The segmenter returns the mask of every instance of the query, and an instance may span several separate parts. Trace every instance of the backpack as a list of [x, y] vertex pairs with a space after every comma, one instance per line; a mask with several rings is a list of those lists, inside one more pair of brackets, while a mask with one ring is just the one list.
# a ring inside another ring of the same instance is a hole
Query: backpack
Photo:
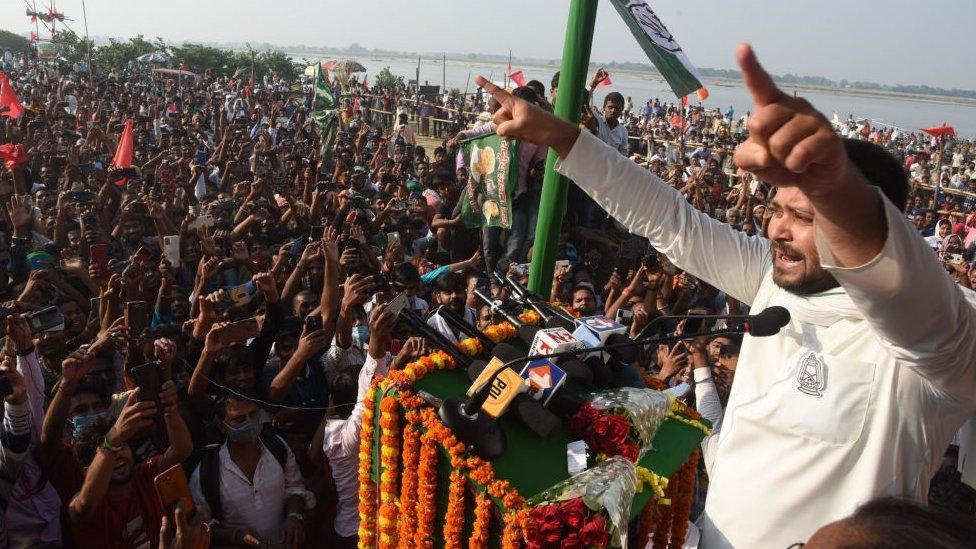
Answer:
[[[221, 445], [211, 445], [206, 448], [200, 464], [199, 478], [201, 490], [211, 512], [211, 519], [218, 521], [223, 521], [223, 513], [220, 496], [220, 486], [221, 482], [220, 475], [221, 470], [219, 452]], [[263, 445], [273, 456], [284, 472], [287, 464], [287, 448], [284, 441], [278, 436], [267, 430], [262, 430], [259, 439]]]

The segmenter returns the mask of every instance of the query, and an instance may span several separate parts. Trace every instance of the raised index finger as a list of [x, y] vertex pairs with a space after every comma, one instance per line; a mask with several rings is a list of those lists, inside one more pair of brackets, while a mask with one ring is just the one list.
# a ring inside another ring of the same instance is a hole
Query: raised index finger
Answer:
[[736, 53], [744, 81], [754, 99], [755, 104], [760, 107], [776, 102], [784, 95], [782, 91], [778, 89], [772, 79], [759, 62], [750, 44], [744, 43], [739, 45]]
[[513, 98], [513, 96], [503, 89], [499, 87], [482, 76], [477, 74], [475, 81], [478, 86], [482, 88], [501, 104], [503, 105]]

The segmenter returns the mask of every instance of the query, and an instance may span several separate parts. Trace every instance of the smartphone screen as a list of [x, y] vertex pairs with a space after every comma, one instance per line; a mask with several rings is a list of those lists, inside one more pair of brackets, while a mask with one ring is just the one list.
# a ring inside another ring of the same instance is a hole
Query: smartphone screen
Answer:
[[143, 301], [132, 301], [126, 303], [125, 316], [125, 320], [130, 338], [135, 338], [140, 336], [148, 328], [149, 322], [149, 312], [148, 303]]
[[33, 334], [40, 333], [64, 324], [64, 319], [59, 309], [55, 305], [32, 313], [27, 316], [28, 323]]
[[399, 316], [400, 312], [408, 305], [408, 297], [405, 292], [401, 292], [392, 299], [387, 305], [387, 311], [395, 315], [395, 316]]
[[162, 378], [162, 370], [158, 362], [149, 362], [132, 368], [129, 375], [134, 382], [135, 386], [139, 388], [139, 401], [159, 401], [159, 395], [163, 381]]
[[249, 340], [260, 335], [260, 326], [257, 318], [252, 317], [247, 319], [231, 323], [219, 329], [219, 337], [223, 345], [231, 345]]
[[108, 256], [109, 248], [107, 244], [94, 244], [89, 247], [90, 261], [97, 268], [100, 274], [104, 275], [108, 270], [109, 254]]

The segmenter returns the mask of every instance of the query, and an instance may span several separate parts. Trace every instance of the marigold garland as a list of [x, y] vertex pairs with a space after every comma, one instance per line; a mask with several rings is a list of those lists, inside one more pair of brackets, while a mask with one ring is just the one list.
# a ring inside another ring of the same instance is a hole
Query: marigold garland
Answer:
[[529, 512], [526, 508], [519, 511], [507, 513], [504, 518], [504, 525], [501, 549], [518, 549], [522, 547], [523, 535]]
[[365, 407], [360, 435], [359, 466], [358, 472], [359, 490], [359, 506], [360, 522], [358, 536], [360, 549], [374, 548], [375, 540], [376, 513], [375, 504], [375, 486], [372, 479], [371, 473], [375, 407], [375, 390], [371, 389], [367, 394], [364, 403]]
[[679, 548], [683, 546], [687, 534], [688, 522], [691, 511], [692, 500], [695, 490], [695, 480], [700, 452], [696, 449], [685, 462], [676, 474], [679, 478], [677, 493], [673, 497], [672, 507], [673, 517], [670, 536], [670, 547]]
[[483, 492], [479, 492], [475, 502], [474, 519], [471, 536], [469, 544], [469, 549], [483, 549], [487, 548], [491, 516], [492, 500]]
[[464, 512], [465, 486], [465, 478], [461, 471], [454, 469], [450, 475], [449, 493], [447, 507], [444, 519], [443, 531], [444, 547], [448, 549], [461, 549], [462, 533], [465, 519]]
[[[416, 507], [418, 472], [420, 457], [420, 432], [409, 420], [404, 429], [402, 457], [402, 472], [400, 502], [401, 511], [397, 534], [398, 546], [402, 549], [408, 549], [412, 547], [416, 524], [416, 516], [413, 511]], [[408, 415], [416, 413], [412, 411], [406, 414]]]
[[379, 547], [384, 549], [394, 547], [396, 542], [398, 511], [396, 499], [399, 461], [401, 449], [399, 419], [399, 404], [393, 396], [387, 396], [382, 399], [380, 404], [381, 450], [381, 469], [380, 478], [381, 482], [379, 520]]
[[476, 338], [467, 338], [460, 340], [457, 344], [458, 348], [467, 355], [472, 357], [479, 356], [485, 351], [480, 340]]
[[536, 325], [541, 323], [542, 319], [541, 315], [535, 310], [529, 309], [520, 314], [518, 318], [522, 322], [528, 324]]
[[497, 343], [515, 337], [517, 330], [513, 325], [507, 322], [504, 322], [492, 325], [487, 327], [484, 332], [488, 338]]
[[420, 548], [433, 547], [432, 535], [433, 535], [435, 504], [435, 496], [437, 480], [437, 470], [438, 452], [435, 441], [429, 435], [422, 435], [421, 439], [420, 462], [417, 473], [418, 479], [416, 511], [416, 527], [413, 540], [413, 547]]

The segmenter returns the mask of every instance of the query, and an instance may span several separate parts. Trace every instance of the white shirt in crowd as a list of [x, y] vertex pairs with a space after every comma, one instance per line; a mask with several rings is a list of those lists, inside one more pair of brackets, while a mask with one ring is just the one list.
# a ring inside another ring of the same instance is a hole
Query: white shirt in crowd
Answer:
[[603, 115], [594, 108], [593, 112], [598, 125], [598, 133], [599, 139], [618, 151], [621, 154], [626, 156], [629, 152], [628, 138], [629, 134], [625, 125], [619, 122], [612, 130]]
[[884, 199], [888, 235], [883, 249], [875, 259], [857, 268], [838, 268], [823, 235], [817, 232], [817, 245], [823, 266], [838, 280], [842, 287], [806, 298], [790, 294], [773, 283], [769, 240], [740, 233], [688, 205], [673, 188], [583, 131], [569, 154], [557, 167], [635, 234], [641, 234], [676, 265], [759, 311], [776, 304], [788, 308], [793, 319], [778, 335], [764, 338], [745, 336], [729, 401], [719, 433], [703, 444], [711, 474], [702, 528], [702, 547], [782, 548], [808, 539], [821, 526], [849, 515], [861, 504], [881, 496], [901, 496], [924, 502], [928, 486], [954, 433], [976, 408], [976, 339], [970, 337], [976, 327], [976, 310], [966, 304], [959, 289], [917, 233], [891, 203]]
[[[452, 343], [458, 343], [458, 338], [454, 333], [449, 324], [438, 314], [433, 314], [427, 319], [427, 324], [432, 327], [447, 338]], [[476, 326], [477, 315], [475, 309], [465, 306], [463, 317], [466, 322], [472, 326]]]
[[363, 401], [370, 387], [374, 374], [386, 375], [388, 371], [388, 364], [391, 357], [387, 355], [378, 360], [368, 355], [359, 374], [358, 383], [357, 403], [348, 419], [334, 418], [327, 419], [323, 436], [323, 451], [329, 462], [338, 497], [337, 510], [334, 526], [336, 533], [344, 538], [356, 535], [359, 527], [358, 498], [359, 483], [358, 479], [360, 432], [365, 408]]
[[[281, 538], [281, 531], [286, 515], [285, 503], [290, 496], [299, 495], [305, 499], [305, 508], [309, 509], [315, 506], [315, 496], [305, 488], [302, 476], [291, 449], [285, 445], [287, 452], [286, 466], [284, 471], [270, 451], [264, 445], [253, 475], [253, 479], [249, 479], [231, 459], [226, 443], [219, 448], [220, 474], [220, 501], [224, 519], [219, 523], [229, 528], [250, 528], [263, 540], [277, 540]], [[199, 466], [190, 479], [190, 489], [196, 505], [208, 519], [213, 516], [202, 491], [200, 481], [200, 471]]]

